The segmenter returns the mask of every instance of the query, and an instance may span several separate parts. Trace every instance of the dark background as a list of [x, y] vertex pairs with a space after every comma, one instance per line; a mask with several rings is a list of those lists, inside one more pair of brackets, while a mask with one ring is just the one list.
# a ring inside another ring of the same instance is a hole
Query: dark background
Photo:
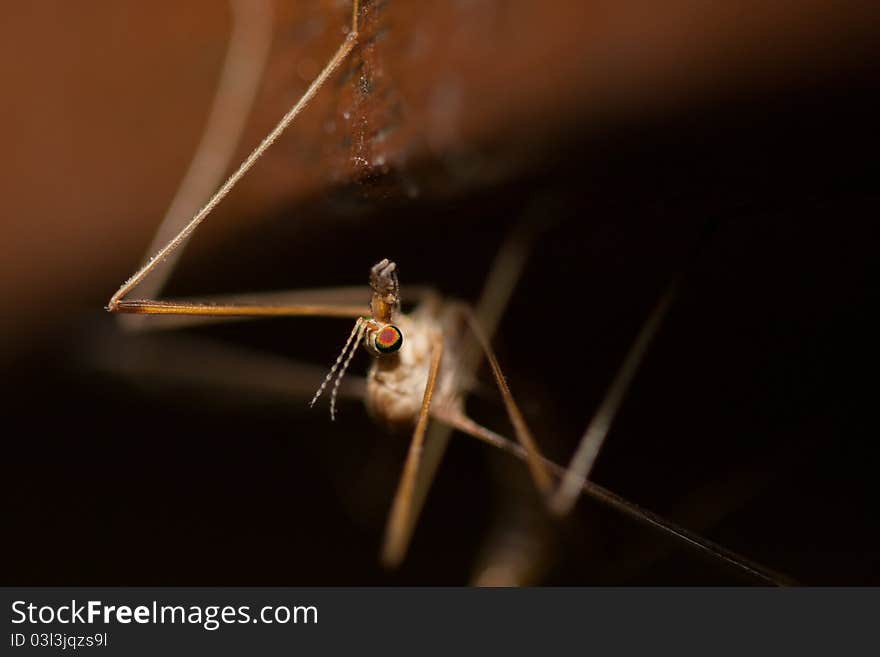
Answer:
[[[499, 175], [471, 174], [497, 168], [505, 148], [485, 144], [357, 176], [262, 214], [260, 228], [185, 258], [167, 296], [365, 283], [369, 266], [384, 256], [398, 261], [402, 284], [432, 284], [454, 297], [476, 299], [498, 245], [525, 213], [540, 217], [543, 228], [495, 341], [501, 363], [542, 445], [554, 460], [565, 462], [637, 330], [673, 277], [683, 271], [682, 287], [621, 411], [592, 476], [599, 484], [754, 560], [807, 584], [880, 584], [880, 529], [876, 509], [875, 337], [878, 116], [876, 66], [870, 59], [844, 69], [716, 93], [648, 112], [620, 113], [599, 123], [568, 121], [562, 131], [516, 152], [521, 163]], [[334, 424], [323, 406], [310, 412], [302, 395], [255, 390], [242, 374], [237, 385], [197, 385], [170, 378], [124, 376], [107, 350], [139, 350], [137, 339], [123, 339], [100, 307], [120, 277], [113, 271], [90, 301], [14, 349], [3, 372], [6, 584], [460, 584], [470, 581], [485, 538], [506, 519], [542, 546], [531, 581], [552, 584], [740, 584], [747, 580], [594, 502], [582, 500], [569, 520], [554, 524], [539, 513], [521, 465], [464, 436], [455, 436], [402, 569], [384, 573], [376, 557], [407, 441], [373, 426], [359, 403], [345, 402]], [[289, 319], [186, 331], [187, 337], [224, 342], [322, 366], [331, 363], [349, 331], [346, 321]], [[509, 434], [502, 407], [493, 393], [482, 393], [468, 406], [476, 419]], [[352, 370], [363, 374], [369, 360], [361, 355]]]

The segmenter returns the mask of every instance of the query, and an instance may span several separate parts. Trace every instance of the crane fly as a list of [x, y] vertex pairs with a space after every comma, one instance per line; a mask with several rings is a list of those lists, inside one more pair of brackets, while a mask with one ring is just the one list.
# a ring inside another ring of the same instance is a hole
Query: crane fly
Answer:
[[[388, 519], [381, 557], [385, 566], [395, 567], [404, 559], [420, 511], [452, 430], [463, 432], [523, 461], [549, 513], [564, 517], [583, 493], [759, 581], [767, 583], [787, 583], [787, 579], [655, 515], [587, 479], [629, 385], [674, 296], [674, 287], [662, 297], [637, 337], [582, 438], [568, 468], [546, 459], [509, 387], [491, 344], [491, 337], [522, 267], [529, 231], [515, 232], [502, 247], [481, 300], [474, 308], [462, 301], [446, 299], [433, 289], [418, 289], [413, 310], [404, 313], [397, 264], [384, 257], [370, 270], [368, 304], [341, 304], [299, 291], [274, 294], [271, 303], [263, 299], [222, 298], [211, 302], [183, 300], [127, 299], [128, 295], [142, 284], [149, 297], [157, 296], [165, 279], [158, 273], [148, 279], [162, 262], [173, 264], [194, 231], [295, 119], [358, 46], [361, 5], [353, 0], [349, 30], [339, 47], [301, 97], [256, 148], [183, 227], [179, 226], [180, 204], [175, 202], [161, 225], [148, 261], [126, 281], [108, 301], [107, 311], [128, 315], [162, 315], [221, 322], [237, 318], [298, 317], [346, 318], [355, 320], [344, 346], [311, 400], [311, 406], [328, 395], [331, 419], [335, 419], [341, 381], [361, 345], [373, 358], [363, 396], [369, 415], [391, 430], [411, 432], [411, 442]], [[263, 30], [243, 29], [230, 40], [227, 66], [244, 58], [252, 63], [249, 72], [237, 68], [238, 82], [224, 75], [214, 107], [218, 113], [223, 92], [231, 99], [249, 95], [233, 92], [258, 76], [266, 56], [267, 18], [259, 3], [233, 2], [238, 25], [263, 24]], [[510, 439], [472, 419], [465, 411], [465, 399], [482, 359], [486, 358], [516, 439]], [[193, 197], [223, 170], [227, 155], [202, 166], [203, 174], [178, 197]], [[247, 111], [247, 103], [227, 101], [227, 112], [239, 116]], [[138, 318], [127, 317], [131, 328], [145, 328]]]

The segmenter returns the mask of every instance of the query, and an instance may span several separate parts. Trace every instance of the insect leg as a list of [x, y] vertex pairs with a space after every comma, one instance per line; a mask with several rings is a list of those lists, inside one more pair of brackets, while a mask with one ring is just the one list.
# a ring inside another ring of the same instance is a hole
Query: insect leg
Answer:
[[564, 515], [570, 511], [579, 496], [584, 483], [587, 479], [616, 415], [653, 338], [659, 329], [676, 293], [677, 283], [674, 282], [663, 295], [642, 327], [608, 389], [600, 406], [589, 423], [572, 458], [565, 476], [550, 501], [551, 510], [558, 515]]
[[212, 304], [167, 300], [119, 300], [110, 312], [159, 315], [185, 315], [231, 317], [245, 318], [299, 316], [357, 318], [366, 315], [364, 306], [340, 306], [319, 304], [297, 305], [277, 305], [242, 303]]
[[[245, 127], [246, 118], [250, 113], [268, 57], [272, 37], [273, 15], [271, 3], [266, 0], [230, 0], [232, 29], [216, 90], [202, 134], [194, 155], [162, 220], [147, 251], [147, 255], [154, 253], [175, 237], [183, 226], [184, 218], [192, 217], [199, 209], [200, 203], [219, 187], [230, 164]], [[141, 296], [151, 298], [158, 296], [186, 246], [184, 241], [140, 287]], [[143, 317], [122, 316], [118, 320], [128, 330], [138, 330], [144, 326]]]
[[530, 430], [510, 390], [493, 350], [474, 313], [466, 304], [460, 304], [461, 311], [465, 316], [471, 328], [486, 356], [498, 387], [501, 393], [506, 409], [517, 439], [527, 455], [526, 461], [538, 490], [544, 495], [549, 496], [552, 491], [552, 480], [544, 459]]
[[[280, 136], [308, 104], [334, 71], [339, 67], [353, 49], [357, 41], [357, 19], [358, 1], [353, 2], [353, 28], [336, 52], [293, 107], [286, 113], [275, 127], [251, 153], [239, 167], [214, 194], [204, 207], [171, 239], [118, 289], [108, 302], [107, 309], [111, 312], [120, 311], [123, 303], [123, 298], [142, 282], [156, 267], [185, 243], [203, 221], [265, 152]], [[140, 308], [150, 308], [151, 300], [137, 303]], [[152, 304], [158, 314], [162, 312], [160, 305]], [[122, 312], [140, 312], [137, 310], [122, 310]]]
[[[305, 306], [312, 305], [353, 307], [360, 304], [365, 314], [368, 308], [367, 302], [369, 295], [364, 286], [356, 286], [317, 288], [246, 293], [231, 295], [208, 295], [198, 299], [184, 298], [177, 300], [186, 303], [202, 303], [203, 305], [220, 306], [244, 303], [251, 305], [284, 306]], [[155, 316], [148, 322], [135, 327], [136, 331], [152, 331], [176, 329], [251, 319], [249, 317], [224, 315], [198, 315], [189, 314]], [[416, 286], [407, 286], [402, 295], [404, 302], [425, 298], [428, 289]]]
[[409, 527], [415, 522], [410, 518], [413, 512], [413, 498], [423, 452], [431, 402], [435, 387], [443, 350], [443, 338], [438, 334], [434, 343], [429, 374], [417, 423], [413, 434], [404, 468], [392, 506], [387, 526], [381, 557], [383, 564], [388, 568], [396, 567], [404, 559], [410, 535]]
[[[698, 535], [644, 508], [589, 480], [581, 482], [580, 492], [656, 531], [674, 540], [678, 543], [751, 579], [767, 585], [788, 586], [798, 584], [792, 578], [756, 563], [737, 553]], [[489, 444], [524, 461], [530, 457], [523, 446], [477, 423], [456, 409], [436, 406], [432, 410], [432, 417], [451, 427]], [[564, 467], [547, 459], [543, 459], [544, 466], [557, 478], [563, 478], [567, 471]]]

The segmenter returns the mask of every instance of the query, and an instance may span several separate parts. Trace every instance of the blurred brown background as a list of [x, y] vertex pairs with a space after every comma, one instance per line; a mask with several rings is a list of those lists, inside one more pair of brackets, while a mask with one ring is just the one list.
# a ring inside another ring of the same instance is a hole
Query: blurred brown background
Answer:
[[[596, 470], [601, 483], [808, 583], [878, 583], [878, 529], [872, 503], [877, 452], [867, 384], [875, 250], [878, 56], [880, 37], [877, 3], [865, 1], [612, 2], [503, 0], [418, 2], [365, 1], [362, 45], [314, 103], [199, 232], [169, 292], [189, 294], [360, 283], [371, 263], [386, 255], [400, 262], [404, 282], [433, 284], [473, 300], [498, 243], [527, 207], [547, 217], [547, 226], [497, 342], [515, 390], [521, 390], [556, 459], [565, 459], [638, 324], [675, 271], [687, 270], [685, 291]], [[410, 564], [389, 579], [374, 560], [403, 445], [398, 440], [371, 481], [368, 511], [351, 502], [364, 492], [355, 480], [386, 439], [351, 405], [337, 425], [302, 410], [302, 400], [244, 400], [171, 387], [143, 388], [94, 371], [88, 356], [113, 324], [100, 308], [137, 264], [193, 153], [214, 90], [231, 24], [225, 2], [150, 3], [120, 1], [3, 3], [0, 14], [2, 235], [0, 336], [8, 386], [10, 526], [23, 540], [12, 577], [18, 583], [239, 583], [464, 582], [499, 499], [479, 445], [454, 449]], [[647, 556], [656, 540], [589, 507], [561, 531], [545, 570], [554, 584], [605, 581], [726, 583], [731, 579], [716, 567]], [[341, 41], [350, 10], [346, 0], [277, 1], [270, 59], [237, 161], [276, 123]], [[342, 327], [326, 322], [326, 344], [300, 349], [301, 324], [286, 322], [197, 333], [320, 364], [334, 356]], [[560, 344], [528, 349], [534, 299], [541, 297], [559, 328]], [[53, 545], [85, 528], [82, 546], [60, 558]], [[94, 557], [97, 544], [112, 545], [138, 562]], [[498, 407], [483, 402], [483, 416], [504, 423]]]
[[[534, 2], [374, 2], [363, 24], [367, 43], [353, 67], [367, 71], [375, 88], [367, 100], [355, 99], [351, 84], [333, 83], [337, 93], [325, 92], [226, 204], [203, 240], [219, 241], [224, 231], [249, 229], [259, 216], [297, 203], [326, 187], [392, 170], [401, 176], [423, 161], [443, 193], [460, 183], [475, 185], [533, 166], [534, 148], [548, 150], [568, 141], [571, 131], [600, 130], [602, 122], [703, 101], [712, 94], [740, 94], [823, 78], [841, 79], [872, 66], [878, 40], [876, 3], [866, 1], [726, 2]], [[150, 3], [121, 1], [68, 3], [40, 1], [3, 4], [0, 70], [4, 84], [0, 123], [6, 155], [2, 160], [4, 254], [0, 279], [6, 348], [15, 348], [22, 336], [52, 332], [71, 311], [102, 302], [139, 259], [195, 148], [217, 78], [229, 30], [229, 10], [223, 2]], [[275, 35], [269, 67], [241, 153], [246, 153], [295, 100], [338, 43], [347, 20], [348, 0], [277, 3]], [[445, 171], [442, 162], [477, 151], [483, 161], [466, 173]]]

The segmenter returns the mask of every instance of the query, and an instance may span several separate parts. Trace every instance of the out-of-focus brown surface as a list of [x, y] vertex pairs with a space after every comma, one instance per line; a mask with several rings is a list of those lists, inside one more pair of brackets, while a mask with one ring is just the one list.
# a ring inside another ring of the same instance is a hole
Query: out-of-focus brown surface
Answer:
[[223, 55], [228, 28], [225, 7], [220, 3], [153, 4], [137, 2], [37, 2], [4, 4], [0, 21], [0, 76], [4, 83], [0, 119], [5, 155], [2, 161], [3, 213], [3, 257], [0, 266], [0, 292], [4, 305], [2, 333], [24, 335], [38, 326], [41, 331], [57, 331], [67, 312], [105, 296], [116, 273], [133, 266], [175, 189], [196, 144]]
[[[203, 252], [231, 230], [250, 230], [262, 216], [338, 186], [361, 180], [353, 198], [445, 194], [511, 176], [565, 143], [572, 132], [584, 133], [625, 114], [652, 114], [666, 107], [697, 103], [714, 94], [738, 94], [801, 78], [845, 75], [869, 63], [879, 41], [876, 3], [867, 1], [731, 2], [495, 2], [365, 2], [361, 47], [289, 133], [231, 196], [194, 248]], [[104, 302], [118, 282], [134, 268], [195, 147], [224, 52], [229, 18], [225, 4], [206, 0], [177, 3], [96, 0], [88, 3], [38, 2], [4, 5], [0, 22], [0, 76], [4, 83], [0, 120], [5, 154], [0, 167], [3, 192], [3, 257], [0, 261], [0, 295], [5, 309], [0, 329], [9, 350], [36, 328], [49, 332], [64, 324], [65, 312]], [[278, 3], [273, 51], [256, 110], [244, 140], [243, 155], [293, 103], [343, 37], [348, 19], [348, 0]]]

